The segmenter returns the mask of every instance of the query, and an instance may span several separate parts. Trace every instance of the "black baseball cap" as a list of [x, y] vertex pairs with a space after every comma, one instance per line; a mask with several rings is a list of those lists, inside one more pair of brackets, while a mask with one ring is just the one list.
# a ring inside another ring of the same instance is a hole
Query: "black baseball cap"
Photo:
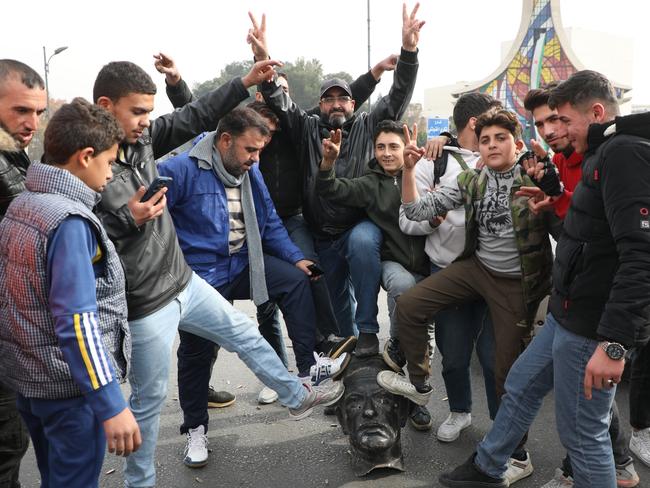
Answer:
[[352, 94], [350, 87], [348, 83], [342, 79], [338, 78], [332, 78], [327, 80], [326, 80], [321, 84], [320, 91], [320, 98], [322, 98], [329, 89], [336, 87], [343, 89], [351, 98]]

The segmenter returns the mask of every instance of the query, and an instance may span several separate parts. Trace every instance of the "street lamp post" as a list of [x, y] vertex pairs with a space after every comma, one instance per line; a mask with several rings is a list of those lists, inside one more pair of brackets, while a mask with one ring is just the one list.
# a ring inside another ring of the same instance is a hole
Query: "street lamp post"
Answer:
[[49, 64], [52, 57], [62, 52], [69, 48], [66, 46], [60, 47], [54, 50], [53, 54], [51, 54], [48, 59], [46, 52], [46, 48], [47, 47], [43, 46], [44, 68], [45, 75], [45, 79], [46, 97], [47, 97], [46, 104], [46, 112], [49, 118], [49, 99], [50, 101], [49, 90], [48, 78], [49, 68]]

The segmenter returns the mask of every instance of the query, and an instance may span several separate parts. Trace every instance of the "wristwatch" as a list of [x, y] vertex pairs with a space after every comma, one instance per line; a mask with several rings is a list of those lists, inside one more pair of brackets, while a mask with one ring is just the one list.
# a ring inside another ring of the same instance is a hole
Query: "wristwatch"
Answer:
[[619, 361], [624, 359], [627, 351], [624, 346], [619, 343], [604, 341], [598, 344], [607, 355], [610, 359]]

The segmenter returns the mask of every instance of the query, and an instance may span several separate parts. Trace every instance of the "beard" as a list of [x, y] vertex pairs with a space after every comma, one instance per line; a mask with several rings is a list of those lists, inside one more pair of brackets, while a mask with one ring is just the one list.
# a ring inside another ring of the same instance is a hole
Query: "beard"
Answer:
[[345, 122], [351, 118], [351, 114], [341, 111], [332, 111], [328, 114], [321, 114], [321, 120], [332, 128], [337, 129], [341, 128], [345, 123]]
[[242, 166], [237, 159], [234, 148], [229, 148], [226, 152], [222, 157], [222, 162], [224, 167], [228, 173], [237, 178], [243, 175], [244, 171]]

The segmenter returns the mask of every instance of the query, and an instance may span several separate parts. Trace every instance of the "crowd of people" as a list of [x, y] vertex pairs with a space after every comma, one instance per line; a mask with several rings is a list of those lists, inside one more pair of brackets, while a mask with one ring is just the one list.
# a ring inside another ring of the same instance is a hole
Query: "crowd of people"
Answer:
[[[520, 118], [487, 93], [467, 93], [456, 101], [453, 112], [454, 130], [417, 146], [417, 130], [401, 122], [417, 81], [419, 36], [424, 22], [403, 5], [401, 49], [349, 84], [338, 77], [322, 81], [317, 108], [298, 107], [291, 99], [290, 81], [270, 55], [264, 18], [254, 18], [247, 36], [255, 61], [251, 71], [196, 99], [168, 55], [154, 56], [175, 111], [150, 121], [157, 86], [143, 69], [129, 61], [108, 62], [96, 76], [92, 103], [77, 97], [49, 117], [42, 156], [33, 162], [26, 152], [47, 105], [42, 77], [20, 60], [0, 59], [0, 452], [0, 486], [19, 487], [19, 466], [31, 436], [43, 487], [97, 486], [106, 450], [125, 457], [124, 482], [128, 488], [156, 485], [155, 454], [162, 405], [166, 397], [174, 342], [178, 330], [178, 378], [185, 465], [194, 469], [208, 464], [208, 407], [233, 405], [234, 395], [210, 387], [220, 347], [235, 352], [263, 383], [259, 403], [281, 402], [295, 421], [308, 417], [316, 406], [332, 407], [344, 394], [343, 382], [334, 380], [352, 357], [382, 356], [387, 368], [375, 378], [381, 388], [411, 400], [409, 423], [418, 430], [431, 430], [431, 354], [438, 348], [450, 412], [435, 434], [440, 442], [453, 443], [472, 422], [471, 358], [475, 350], [482, 368], [491, 428], [466, 462], [438, 479], [448, 487], [505, 487], [533, 474], [526, 434], [547, 393], [554, 391], [557, 429], [567, 455], [545, 488], [637, 486], [633, 454], [650, 465], [650, 114], [621, 116], [613, 85], [598, 72], [583, 70], [556, 85], [531, 89], [524, 102], [541, 140], [523, 141]], [[614, 397], [626, 363], [630, 362], [630, 429], [621, 422]], [[385, 72], [394, 71], [391, 90], [367, 112], [358, 111]], [[390, 337], [380, 348], [377, 314], [380, 288], [387, 291]], [[252, 300], [257, 307], [257, 325], [231, 304], [233, 300]], [[298, 373], [291, 374], [278, 313], [282, 312]], [[119, 383], [128, 380], [131, 395], [124, 399]], [[191, 140], [190, 150], [162, 158]], [[257, 87], [255, 101], [247, 102], [250, 87]]]

